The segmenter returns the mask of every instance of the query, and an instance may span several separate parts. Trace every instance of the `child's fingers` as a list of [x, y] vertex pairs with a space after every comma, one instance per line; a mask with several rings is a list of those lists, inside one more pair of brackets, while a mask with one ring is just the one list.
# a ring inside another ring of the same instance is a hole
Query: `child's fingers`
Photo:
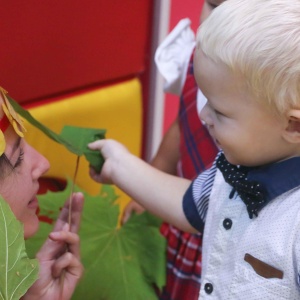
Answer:
[[89, 172], [90, 177], [94, 180], [98, 182], [101, 182], [101, 175], [95, 171], [93, 167], [90, 167]]
[[90, 166], [89, 171], [90, 176], [93, 178], [93, 177], [97, 176], [97, 172], [95, 170], [92, 166]]
[[129, 219], [132, 213], [132, 210], [130, 209], [128, 209], [124, 211], [121, 221], [121, 224], [124, 225]]
[[125, 207], [123, 215], [121, 219], [121, 224], [124, 225], [129, 219], [132, 215], [133, 213], [140, 214], [144, 212], [145, 211], [144, 207], [143, 207], [137, 203], [133, 201], [132, 201]]
[[105, 142], [105, 140], [98, 140], [94, 142], [88, 144], [88, 148], [92, 150], [97, 150], [101, 151], [101, 149], [103, 146]]

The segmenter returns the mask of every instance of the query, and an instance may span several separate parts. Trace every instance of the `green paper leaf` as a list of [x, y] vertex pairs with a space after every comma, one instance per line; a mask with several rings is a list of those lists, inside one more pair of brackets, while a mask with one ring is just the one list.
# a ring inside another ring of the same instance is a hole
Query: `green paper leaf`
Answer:
[[[72, 299], [103, 299], [107, 300], [158, 299], [153, 286], [161, 288], [165, 283], [165, 265], [166, 242], [159, 232], [160, 220], [147, 213], [140, 215], [135, 215], [122, 227], [118, 228], [119, 206], [114, 204], [117, 197], [112, 186], [104, 185], [99, 195], [91, 196], [85, 193], [85, 202], [80, 232], [81, 242], [81, 256], [85, 269], [84, 276], [77, 288]], [[69, 194], [71, 184], [69, 183], [67, 189], [63, 192], [55, 193], [51, 192], [39, 197], [41, 209], [39, 214], [46, 218], [53, 219]], [[33, 253], [39, 248], [51, 229], [51, 225], [44, 223], [38, 235], [38, 243], [32, 239], [27, 241], [27, 246]]]
[[56, 133], [41, 123], [32, 116], [28, 111], [24, 109], [15, 101], [8, 95], [6, 95], [11, 104], [17, 113], [42, 132], [51, 139], [60, 144], [64, 146], [71, 152], [79, 156], [84, 155], [89, 162], [95, 169], [99, 173], [104, 162], [102, 155], [97, 151], [93, 151], [87, 148], [87, 144], [96, 140], [105, 138], [105, 130], [101, 129], [88, 128], [84, 128], [73, 126], [65, 126], [62, 131], [60, 135]]
[[37, 279], [39, 270], [38, 261], [35, 259], [29, 259], [26, 252], [25, 246], [23, 226], [15, 217], [8, 204], [0, 196], [0, 234], [1, 238], [0, 249], [0, 299], [5, 299], [16, 300], [21, 298]]
[[106, 130], [103, 130], [91, 128], [86, 128], [71, 126], [64, 126], [62, 131], [61, 136], [71, 144], [75, 146], [76, 148], [81, 149], [82, 153], [90, 163], [94, 167], [97, 172], [101, 172], [100, 171], [104, 162], [103, 156], [97, 151], [91, 150], [87, 148], [88, 143], [90, 143], [100, 139], [104, 139], [105, 137]]

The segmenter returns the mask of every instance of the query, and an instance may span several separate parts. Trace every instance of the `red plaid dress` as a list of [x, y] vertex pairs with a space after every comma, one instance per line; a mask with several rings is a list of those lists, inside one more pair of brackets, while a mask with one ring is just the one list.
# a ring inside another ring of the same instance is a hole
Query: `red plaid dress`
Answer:
[[[168, 224], [164, 223], [161, 227], [161, 232], [166, 238], [168, 242], [167, 253], [167, 278], [165, 286], [160, 297], [161, 300], [198, 300], [201, 278], [201, 258], [202, 234], [191, 234], [183, 232]], [[196, 104], [197, 94], [198, 88], [194, 78], [193, 65], [193, 54], [188, 67], [186, 80], [180, 100], [179, 115], [179, 120], [181, 133], [180, 150], [181, 159], [179, 163], [180, 175], [186, 178], [191, 179], [195, 178], [198, 174], [210, 167], [214, 160], [218, 150], [207, 130], [201, 122], [198, 116]]]

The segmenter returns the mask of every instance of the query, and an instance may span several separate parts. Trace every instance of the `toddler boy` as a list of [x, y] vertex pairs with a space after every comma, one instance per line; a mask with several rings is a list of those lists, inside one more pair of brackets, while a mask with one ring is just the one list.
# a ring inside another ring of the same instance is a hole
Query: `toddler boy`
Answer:
[[89, 145], [90, 149], [100, 150], [106, 160], [100, 175], [91, 170], [91, 176], [97, 181], [116, 184], [150, 211], [183, 230], [202, 231], [205, 225], [203, 247], [201, 299], [300, 299], [300, 255], [300, 177], [298, 173], [300, 166], [300, 0], [229, 0], [214, 10], [210, 17], [202, 24], [198, 33], [194, 64], [196, 81], [208, 101], [201, 113], [201, 119], [205, 121], [209, 131], [222, 151], [218, 156], [212, 168], [202, 174], [193, 182], [163, 173], [151, 167], [127, 151], [125, 147], [112, 140], [97, 141]]

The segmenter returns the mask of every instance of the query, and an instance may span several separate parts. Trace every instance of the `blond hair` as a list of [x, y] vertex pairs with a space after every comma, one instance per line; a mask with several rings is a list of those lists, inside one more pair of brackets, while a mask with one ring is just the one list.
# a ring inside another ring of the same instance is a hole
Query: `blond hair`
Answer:
[[212, 59], [216, 63], [224, 63], [234, 72], [240, 73], [245, 79], [250, 90], [259, 101], [264, 101], [275, 111], [281, 115], [286, 113], [289, 108], [300, 108], [300, 0], [228, 0], [215, 9], [210, 16], [200, 27], [197, 34], [197, 51], [201, 48], [208, 58]]

